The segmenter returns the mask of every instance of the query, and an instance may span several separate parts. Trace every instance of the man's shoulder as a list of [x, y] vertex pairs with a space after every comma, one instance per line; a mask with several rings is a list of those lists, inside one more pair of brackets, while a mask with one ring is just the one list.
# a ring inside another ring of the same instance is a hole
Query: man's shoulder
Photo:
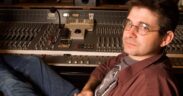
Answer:
[[143, 69], [141, 74], [144, 74], [145, 77], [150, 79], [151, 77], [151, 79], [154, 78], [154, 79], [157, 78], [169, 78], [172, 72], [171, 68], [165, 65], [167, 64], [164, 63], [160, 63], [158, 64], [154, 64], [150, 66], [149, 67], [144, 69], [144, 71]]

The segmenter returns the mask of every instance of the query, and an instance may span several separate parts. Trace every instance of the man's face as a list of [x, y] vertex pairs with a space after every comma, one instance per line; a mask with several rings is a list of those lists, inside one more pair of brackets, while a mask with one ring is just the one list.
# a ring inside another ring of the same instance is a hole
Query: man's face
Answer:
[[[123, 37], [123, 42], [124, 52], [126, 52], [130, 56], [141, 57], [139, 58], [144, 59], [143, 57], [148, 58], [146, 57], [150, 57], [158, 53], [159, 52], [161, 47], [160, 46], [162, 42], [162, 38], [160, 36], [158, 32], [159, 28], [158, 23], [158, 14], [151, 11], [145, 8], [141, 7], [133, 7], [130, 12], [127, 18], [134, 26], [133, 26], [128, 30], [124, 30]], [[139, 24], [140, 24], [143, 23], [148, 24], [151, 29], [152, 30], [157, 30], [151, 32], [151, 31], [144, 35], [140, 34], [139, 35], [138, 28]]]

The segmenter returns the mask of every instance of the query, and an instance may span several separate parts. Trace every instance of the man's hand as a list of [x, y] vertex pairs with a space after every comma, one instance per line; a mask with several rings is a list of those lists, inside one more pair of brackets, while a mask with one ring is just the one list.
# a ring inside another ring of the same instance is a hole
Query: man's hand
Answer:
[[74, 95], [75, 96], [93, 96], [93, 92], [90, 90], [84, 90], [79, 93]]
[[74, 96], [94, 96], [94, 93], [93, 93], [96, 87], [100, 82], [101, 81], [98, 81], [95, 77], [91, 76], [90, 77], [88, 81], [83, 88], [80, 93], [74, 94]]

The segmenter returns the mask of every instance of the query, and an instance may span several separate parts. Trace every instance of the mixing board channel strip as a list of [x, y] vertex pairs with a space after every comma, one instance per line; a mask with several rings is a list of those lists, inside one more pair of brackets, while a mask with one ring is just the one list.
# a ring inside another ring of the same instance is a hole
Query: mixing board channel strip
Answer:
[[[66, 48], [58, 48], [58, 46], [62, 45], [60, 34], [61, 30], [59, 29], [57, 24], [41, 24], [21, 23], [10, 23], [11, 26], [4, 27], [9, 24], [0, 24], [1, 29], [0, 36], [1, 37], [0, 42], [0, 47], [1, 49], [14, 50], [68, 50], [73, 51], [71, 50], [84, 51], [89, 51], [110, 52], [120, 52], [122, 48], [121, 41], [122, 32], [122, 28], [118, 25], [110, 27], [107, 27], [111, 25], [96, 25], [96, 29], [92, 33], [88, 33], [84, 41], [74, 40], [70, 40], [70, 45], [71, 43], [70, 47]], [[175, 34], [175, 38], [171, 44], [167, 47], [167, 52], [170, 54], [182, 54], [183, 52], [183, 43], [182, 45], [183, 39], [180, 37], [183, 35], [183, 31], [181, 31], [183, 27], [178, 26], [176, 31]], [[69, 42], [67, 39], [66, 42]]]

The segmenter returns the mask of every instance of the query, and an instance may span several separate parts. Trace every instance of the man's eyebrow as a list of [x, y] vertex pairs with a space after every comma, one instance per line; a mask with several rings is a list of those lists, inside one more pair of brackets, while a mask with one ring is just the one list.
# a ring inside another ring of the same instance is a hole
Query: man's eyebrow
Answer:
[[[140, 24], [140, 23], [143, 24], [147, 24], [145, 25], [149, 26], [151, 25], [145, 22], [141, 21], [137, 23]], [[126, 16], [126, 20], [128, 20], [132, 22], [133, 24], [132, 20], [127, 17]]]

